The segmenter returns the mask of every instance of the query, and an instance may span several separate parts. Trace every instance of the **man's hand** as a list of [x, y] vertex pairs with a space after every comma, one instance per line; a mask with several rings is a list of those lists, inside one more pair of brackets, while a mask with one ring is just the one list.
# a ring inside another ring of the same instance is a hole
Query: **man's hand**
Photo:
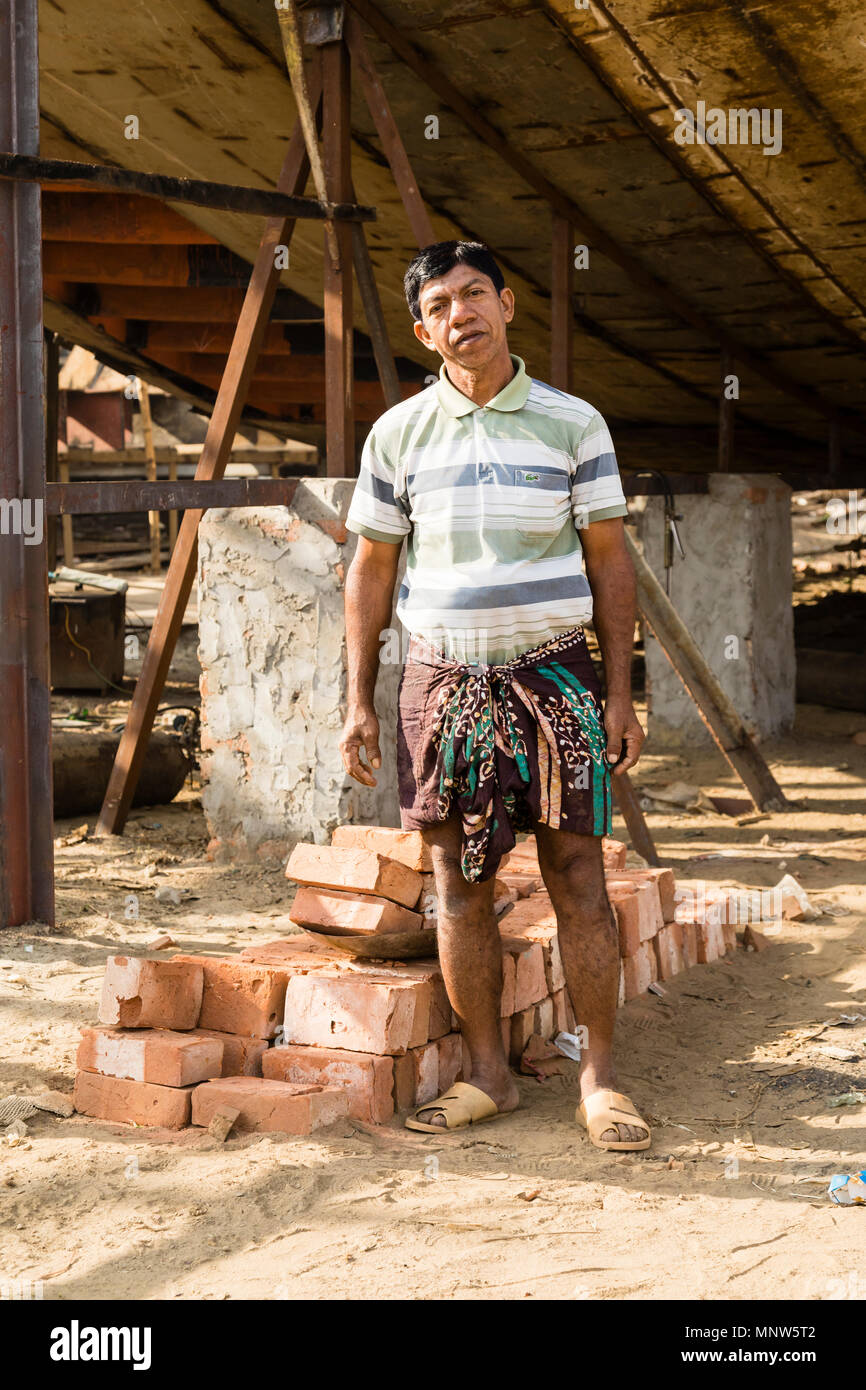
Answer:
[[607, 740], [607, 756], [613, 775], [620, 775], [636, 764], [639, 758], [642, 745], [645, 739], [645, 733], [638, 720], [631, 702], [628, 698], [610, 697], [604, 704], [604, 723]]
[[379, 723], [373, 706], [348, 711], [339, 747], [346, 772], [354, 779], [366, 786], [375, 787], [377, 783], [371, 772], [360, 760], [360, 751], [362, 747], [371, 768], [381, 767], [381, 756], [378, 743]]

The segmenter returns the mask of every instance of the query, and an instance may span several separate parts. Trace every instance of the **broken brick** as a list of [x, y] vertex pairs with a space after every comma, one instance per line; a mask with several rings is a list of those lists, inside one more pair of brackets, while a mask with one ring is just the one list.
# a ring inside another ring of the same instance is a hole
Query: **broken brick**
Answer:
[[181, 1129], [190, 1122], [190, 1097], [199, 1088], [194, 1086], [177, 1088], [124, 1078], [119, 1078], [88, 1071], [81, 1071], [76, 1074], [73, 1096], [76, 1112], [109, 1121], [175, 1129]]
[[304, 885], [373, 894], [390, 900], [412, 909], [418, 901], [423, 886], [420, 873], [394, 859], [370, 850], [299, 843], [292, 852], [286, 868], [286, 877]]
[[78, 1070], [172, 1087], [184, 1087], [222, 1074], [224, 1044], [215, 1038], [202, 1036], [197, 1030], [183, 1033], [162, 1029], [140, 1030], [123, 1030], [104, 1027], [83, 1027], [77, 1055]]
[[199, 966], [181, 961], [176, 957], [169, 960], [151, 960], [118, 955], [107, 959], [98, 1018], [100, 1023], [111, 1027], [132, 1028], [159, 1028], [184, 1031], [194, 1028], [198, 1022], [202, 998], [203, 976]]
[[325, 889], [300, 885], [289, 913], [290, 920], [299, 925], [335, 934], [366, 935], [414, 932], [423, 929], [425, 922], [422, 915], [388, 899], [366, 894], [346, 892], [334, 889]]
[[429, 873], [433, 870], [430, 849], [419, 831], [398, 829], [391, 827], [343, 824], [336, 827], [332, 834], [331, 845], [340, 848], [365, 849], [391, 858], [420, 873]]
[[348, 1096], [343, 1088], [324, 1088], [253, 1077], [230, 1077], [206, 1082], [195, 1088], [192, 1097], [192, 1124], [208, 1128], [217, 1110], [225, 1106], [238, 1110], [236, 1128], [241, 1131], [278, 1132], [303, 1136], [348, 1114]]
[[201, 967], [203, 975], [203, 992], [199, 1023], [202, 1029], [261, 1038], [274, 1038], [283, 1012], [288, 972], [278, 967], [249, 963], [233, 958], [177, 956], [174, 961], [194, 962]]
[[426, 1044], [430, 1018], [432, 987], [427, 981], [357, 972], [322, 972], [308, 976], [294, 976], [289, 979], [285, 1004], [285, 1042], [290, 1043], [331, 1047], [383, 1055], [401, 1054], [411, 1047]]
[[312, 1084], [329, 1088], [342, 1087], [348, 1095], [348, 1115], [372, 1123], [383, 1123], [391, 1117], [394, 1108], [392, 1096], [394, 1065], [392, 1057], [333, 1048], [302, 1045], [288, 1045], [270, 1048], [263, 1060], [262, 1069], [265, 1078], [299, 1084]]

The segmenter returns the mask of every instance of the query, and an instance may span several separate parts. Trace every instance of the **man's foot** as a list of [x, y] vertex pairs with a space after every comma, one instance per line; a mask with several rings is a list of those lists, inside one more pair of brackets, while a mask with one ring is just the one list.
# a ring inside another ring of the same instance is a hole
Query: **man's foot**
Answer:
[[[604, 1130], [598, 1137], [603, 1143], [637, 1143], [646, 1139], [646, 1130], [636, 1125], [618, 1122], [613, 1126]], [[616, 1081], [612, 1079], [601, 1083], [594, 1080], [581, 1083], [580, 1105], [584, 1103], [590, 1096], [601, 1090], [608, 1090], [615, 1089]]]
[[[489, 1078], [478, 1072], [465, 1078], [466, 1083], [481, 1091], [490, 1098], [495, 1105], [499, 1114], [509, 1113], [519, 1106], [519, 1091], [509, 1073], [503, 1078]], [[430, 1102], [429, 1106], [421, 1106], [415, 1111], [416, 1118], [425, 1123], [447, 1129], [445, 1117], [440, 1114], [426, 1113], [433, 1110], [435, 1102]]]

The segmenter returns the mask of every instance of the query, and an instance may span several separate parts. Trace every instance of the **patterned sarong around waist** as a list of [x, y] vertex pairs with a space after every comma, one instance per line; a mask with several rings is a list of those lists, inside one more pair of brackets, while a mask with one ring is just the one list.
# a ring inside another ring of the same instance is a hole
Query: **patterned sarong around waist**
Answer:
[[533, 829], [536, 822], [582, 834], [600, 836], [611, 833], [611, 789], [598, 681], [582, 628], [576, 628], [501, 665], [477, 665], [451, 660], [424, 640], [412, 636], [400, 685], [398, 720], [398, 772], [402, 828], [421, 828], [459, 813], [462, 826], [462, 872], [468, 881], [482, 881], [494, 875], [502, 855], [515, 846], [516, 832]]

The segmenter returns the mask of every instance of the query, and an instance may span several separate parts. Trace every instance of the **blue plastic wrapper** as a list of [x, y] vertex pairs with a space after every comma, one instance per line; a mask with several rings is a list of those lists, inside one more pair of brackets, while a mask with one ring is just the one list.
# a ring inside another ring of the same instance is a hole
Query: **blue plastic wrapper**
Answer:
[[836, 1174], [831, 1177], [828, 1189], [828, 1194], [835, 1203], [841, 1205], [849, 1205], [866, 1204], [866, 1169], [853, 1174]]

